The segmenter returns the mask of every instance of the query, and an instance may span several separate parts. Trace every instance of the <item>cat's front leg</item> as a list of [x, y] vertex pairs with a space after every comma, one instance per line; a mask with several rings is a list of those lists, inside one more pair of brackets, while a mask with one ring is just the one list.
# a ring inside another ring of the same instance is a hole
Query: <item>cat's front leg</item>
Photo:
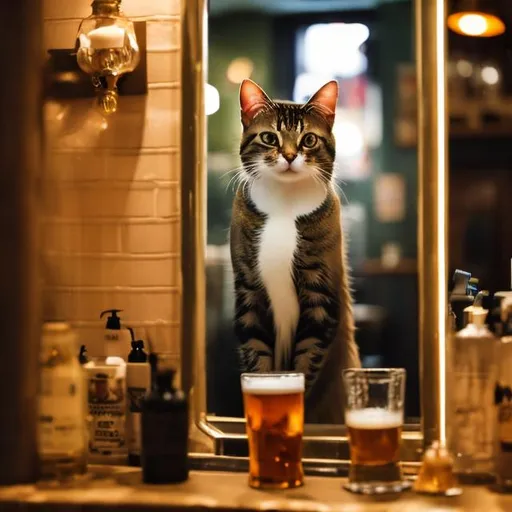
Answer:
[[273, 354], [261, 340], [252, 338], [239, 347], [240, 364], [242, 372], [259, 373], [265, 373], [273, 371]]
[[242, 372], [259, 372], [257, 373], [269, 372], [273, 370], [273, 361], [274, 359], [273, 348], [264, 330], [261, 326], [255, 325], [255, 321], [257, 317], [254, 312], [248, 312], [239, 316], [235, 320], [235, 329], [236, 335], [241, 344], [238, 349], [240, 360], [240, 365]]
[[325, 312], [316, 311], [316, 314], [325, 317], [322, 322], [310, 315], [304, 315], [299, 323], [295, 340], [294, 357], [294, 370], [305, 374], [306, 391], [306, 397], [310, 393], [326, 361], [329, 349], [336, 335], [336, 326], [333, 320], [325, 316]]

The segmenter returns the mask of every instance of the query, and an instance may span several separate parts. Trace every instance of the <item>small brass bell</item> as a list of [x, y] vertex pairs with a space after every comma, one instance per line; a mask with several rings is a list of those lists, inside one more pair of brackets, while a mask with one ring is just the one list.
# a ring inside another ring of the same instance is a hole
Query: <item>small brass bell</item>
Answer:
[[461, 494], [462, 490], [459, 486], [453, 471], [453, 459], [449, 451], [444, 444], [439, 441], [434, 441], [424, 454], [421, 467], [417, 478], [413, 486], [413, 490], [419, 493], [449, 496], [456, 496]]

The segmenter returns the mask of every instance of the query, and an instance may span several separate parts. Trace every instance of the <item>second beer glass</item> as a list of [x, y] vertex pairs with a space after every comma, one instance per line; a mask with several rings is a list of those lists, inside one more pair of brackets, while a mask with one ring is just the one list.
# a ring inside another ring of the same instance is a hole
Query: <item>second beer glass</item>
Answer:
[[350, 491], [371, 494], [398, 492], [410, 486], [409, 482], [403, 480], [400, 467], [400, 446], [403, 417], [405, 378], [405, 369], [347, 369], [343, 373], [347, 397], [347, 404], [345, 417], [349, 440], [351, 462], [349, 476], [349, 482], [345, 487]]
[[241, 379], [249, 445], [249, 485], [254, 488], [283, 489], [297, 487], [303, 485], [302, 448], [302, 441], [304, 421], [304, 375], [299, 373], [250, 373], [242, 374]]

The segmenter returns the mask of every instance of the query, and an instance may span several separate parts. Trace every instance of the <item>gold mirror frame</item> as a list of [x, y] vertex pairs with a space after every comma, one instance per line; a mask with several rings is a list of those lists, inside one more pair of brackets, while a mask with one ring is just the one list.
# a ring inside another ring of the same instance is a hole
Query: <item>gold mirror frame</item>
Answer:
[[[403, 433], [403, 460], [414, 468], [424, 447], [435, 439], [445, 440], [446, 424], [445, 349], [446, 339], [447, 289], [447, 138], [446, 111], [446, 16], [444, 0], [415, 0], [415, 32], [418, 87], [418, 209], [419, 319], [421, 400], [422, 421], [420, 431], [405, 429]], [[209, 417], [206, 412], [205, 365], [205, 263], [206, 241], [206, 121], [204, 107], [204, 89], [207, 59], [207, 0], [182, 0], [182, 135], [181, 142], [182, 176], [182, 345], [182, 387], [191, 397], [194, 423], [201, 431], [213, 440], [215, 454], [224, 458], [228, 468], [230, 447], [246, 442], [242, 419]], [[305, 467], [314, 466], [322, 472], [348, 461], [347, 435], [309, 435], [306, 428], [305, 443]], [[321, 453], [336, 453], [337, 458], [315, 457]]]

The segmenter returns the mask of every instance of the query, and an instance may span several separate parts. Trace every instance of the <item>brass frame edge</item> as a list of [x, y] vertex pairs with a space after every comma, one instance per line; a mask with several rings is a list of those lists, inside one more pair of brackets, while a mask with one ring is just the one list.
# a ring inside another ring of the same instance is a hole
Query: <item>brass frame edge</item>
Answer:
[[206, 181], [205, 176], [206, 154], [206, 122], [204, 104], [204, 89], [207, 54], [206, 49], [207, 7], [206, 0], [181, 0], [181, 161], [181, 206], [182, 210], [181, 233], [182, 242], [181, 263], [181, 348], [182, 388], [190, 396], [191, 422], [198, 426], [206, 409], [205, 382], [205, 266], [206, 236]]
[[419, 274], [419, 317], [421, 408], [422, 428], [425, 448], [435, 439], [444, 441], [446, 437], [446, 376], [447, 274], [447, 206], [448, 202], [447, 155], [446, 38], [446, 2], [442, 0], [416, 0], [415, 7], [418, 125], [418, 252]]

